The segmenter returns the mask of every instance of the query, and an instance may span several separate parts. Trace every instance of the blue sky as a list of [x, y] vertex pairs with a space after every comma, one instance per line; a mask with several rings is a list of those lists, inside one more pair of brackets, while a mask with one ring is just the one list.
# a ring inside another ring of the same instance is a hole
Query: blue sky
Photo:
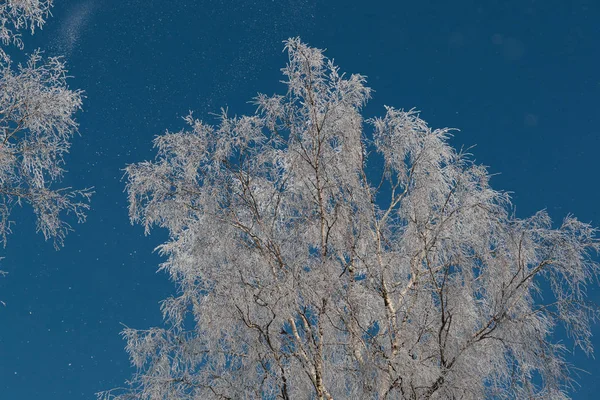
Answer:
[[[258, 92], [272, 93], [284, 90], [279, 69], [285, 64], [282, 41], [296, 35], [313, 46], [324, 48], [344, 72], [365, 74], [375, 93], [365, 112], [368, 117], [383, 114], [383, 104], [401, 108], [417, 108], [432, 126], [460, 128], [451, 142], [456, 146], [476, 145], [472, 152], [478, 162], [489, 166], [494, 188], [510, 191], [520, 218], [545, 208], [556, 222], [569, 213], [600, 226], [600, 190], [596, 183], [600, 145], [600, 3], [593, 0], [551, 1], [514, 0], [462, 1], [368, 1], [264, 0], [256, 1], [58, 0], [45, 29], [25, 41], [28, 52], [41, 46], [48, 55], [65, 55], [72, 75], [71, 85], [87, 92], [83, 112], [78, 114], [81, 136], [74, 138], [65, 185], [96, 188], [88, 221], [67, 237], [65, 248], [57, 252], [35, 232], [30, 209], [17, 210], [15, 231], [2, 255], [1, 267], [10, 273], [0, 281], [0, 298], [7, 303], [0, 311], [0, 399], [89, 399], [98, 391], [121, 385], [132, 373], [119, 333], [124, 326], [147, 328], [161, 323], [159, 302], [174, 290], [166, 275], [155, 271], [162, 259], [151, 250], [167, 236], [159, 231], [145, 238], [141, 227], [129, 225], [122, 169], [128, 164], [153, 157], [151, 138], [167, 129], [177, 130], [184, 126], [181, 117], [194, 110], [196, 116], [207, 120], [224, 105], [237, 114], [254, 111], [247, 103]], [[581, 373], [575, 399], [595, 398], [600, 387], [599, 362], [577, 351], [568, 359], [590, 373]], [[600, 304], [600, 289], [590, 289], [590, 297]], [[600, 326], [594, 326], [595, 342], [600, 349]]]

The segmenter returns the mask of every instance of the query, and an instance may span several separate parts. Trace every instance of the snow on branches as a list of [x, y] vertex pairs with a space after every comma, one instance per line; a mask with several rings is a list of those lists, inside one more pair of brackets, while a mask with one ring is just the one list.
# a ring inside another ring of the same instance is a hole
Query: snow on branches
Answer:
[[[514, 217], [508, 195], [490, 188], [488, 171], [448, 145], [449, 129], [431, 129], [416, 112], [387, 108], [384, 117], [363, 121], [360, 110], [371, 94], [362, 75], [345, 75], [320, 51], [292, 38], [285, 43], [290, 60], [283, 70], [287, 94], [256, 97], [257, 114], [235, 118], [223, 113], [215, 127], [188, 116], [188, 129], [156, 137], [157, 159], [127, 167], [131, 221], [143, 224], [148, 232], [156, 225], [169, 230], [171, 239], [158, 248], [167, 259], [162, 266], [178, 286], [179, 294], [162, 303], [167, 327], [141, 331], [126, 329], [127, 349], [137, 370], [128, 388], [100, 394], [107, 399], [384, 399], [565, 398], [571, 380], [562, 345], [552, 341], [551, 331], [562, 322], [578, 346], [591, 353], [589, 325], [598, 312], [585, 301], [585, 285], [598, 274], [598, 265], [589, 257], [600, 247], [593, 228], [569, 216], [556, 230], [545, 211], [523, 220]], [[378, 152], [379, 161], [367, 164], [371, 153]]]
[[[63, 217], [65, 213], [73, 213], [79, 222], [84, 220], [91, 191], [52, 187], [63, 177], [64, 154], [68, 152], [71, 138], [78, 130], [73, 115], [81, 108], [82, 91], [69, 89], [67, 82], [67, 72], [62, 58], [52, 57], [44, 60], [39, 50], [30, 55], [25, 64], [14, 65], [7, 53], [0, 46], [0, 240], [4, 245], [12, 224], [10, 218], [12, 207], [27, 202], [33, 209], [37, 217], [37, 229], [48, 239], [53, 238], [56, 247], [62, 245], [65, 234], [71, 229]], [[13, 44], [22, 50], [23, 44], [19, 31], [28, 28], [32, 33], [43, 25], [52, 5], [52, 0], [2, 0], [0, 4], [0, 43], [5, 46]]]
[[38, 51], [30, 56], [26, 65], [19, 65], [16, 69], [9, 64], [0, 64], [0, 234], [2, 242], [6, 242], [6, 234], [10, 232], [10, 210], [16, 204], [26, 202], [32, 206], [37, 217], [37, 228], [47, 238], [55, 238], [55, 245], [60, 245], [70, 226], [60, 217], [63, 212], [74, 213], [80, 222], [85, 218], [84, 211], [88, 208], [87, 201], [90, 195], [90, 190], [72, 190], [68, 188], [53, 189], [51, 185], [63, 176], [64, 154], [68, 152], [71, 138], [77, 130], [77, 124], [73, 118], [74, 114], [81, 106], [82, 91], [68, 89], [66, 70], [62, 61], [58, 58], [43, 59]]

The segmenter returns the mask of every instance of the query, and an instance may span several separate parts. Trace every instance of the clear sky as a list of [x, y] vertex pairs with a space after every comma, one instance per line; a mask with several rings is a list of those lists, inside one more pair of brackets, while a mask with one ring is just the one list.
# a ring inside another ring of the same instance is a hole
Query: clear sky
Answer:
[[[154, 156], [150, 142], [155, 135], [184, 127], [181, 118], [193, 109], [196, 116], [207, 120], [224, 105], [234, 114], [254, 111], [246, 102], [259, 92], [283, 92], [280, 70], [285, 64], [282, 40], [297, 35], [312, 46], [324, 48], [344, 72], [365, 74], [375, 92], [366, 112], [367, 116], [382, 115], [384, 104], [400, 108], [418, 108], [431, 126], [459, 128], [452, 144], [470, 146], [477, 161], [491, 167], [493, 187], [512, 192], [518, 216], [525, 217], [544, 207], [557, 223], [568, 213], [600, 226], [600, 190], [596, 182], [600, 149], [600, 2], [593, 0], [380, 1], [300, 0], [55, 0], [56, 6], [44, 30], [25, 40], [27, 51], [43, 47], [48, 55], [65, 55], [72, 75], [71, 86], [85, 90], [84, 110], [78, 114], [81, 136], [74, 138], [65, 185], [96, 188], [88, 221], [67, 237], [64, 248], [57, 252], [35, 232], [30, 209], [15, 212], [16, 223], [0, 264], [10, 274], [0, 280], [0, 297], [7, 305], [0, 309], [0, 400], [49, 400], [92, 399], [95, 392], [121, 385], [132, 373], [120, 333], [124, 325], [142, 329], [161, 324], [159, 302], [174, 290], [165, 273], [155, 273], [161, 259], [152, 249], [167, 237], [163, 231], [144, 238], [142, 227], [129, 225], [122, 167]], [[582, 369], [574, 399], [598, 398], [600, 360], [588, 359], [578, 350], [568, 358]], [[591, 289], [590, 298], [600, 304], [600, 289]], [[594, 326], [595, 342], [600, 352], [600, 326]], [[559, 330], [557, 340], [566, 340]]]

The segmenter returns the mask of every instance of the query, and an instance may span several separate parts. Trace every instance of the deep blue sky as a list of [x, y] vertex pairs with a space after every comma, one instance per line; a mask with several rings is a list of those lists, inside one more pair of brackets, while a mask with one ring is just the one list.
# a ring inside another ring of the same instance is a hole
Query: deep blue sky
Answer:
[[[74, 138], [65, 185], [96, 188], [88, 221], [67, 238], [65, 248], [57, 252], [35, 232], [29, 209], [14, 213], [16, 225], [0, 264], [10, 274], [0, 280], [0, 299], [7, 303], [0, 311], [0, 400], [51, 400], [92, 399], [95, 392], [121, 385], [132, 373], [119, 333], [123, 324], [141, 329], [162, 323], [158, 303], [174, 290], [166, 275], [155, 272], [161, 259], [151, 250], [167, 237], [163, 231], [144, 238], [141, 227], [129, 225], [121, 170], [125, 165], [153, 157], [151, 139], [168, 128], [177, 130], [184, 126], [180, 117], [193, 110], [204, 119], [224, 105], [234, 114], [253, 111], [246, 102], [258, 92], [284, 91], [279, 70], [286, 63], [281, 41], [293, 35], [327, 51], [345, 71], [366, 74], [375, 94], [366, 111], [368, 117], [383, 113], [383, 104], [422, 110], [422, 117], [434, 127], [450, 126], [461, 129], [452, 141], [456, 146], [477, 144], [472, 151], [477, 161], [491, 167], [493, 187], [511, 191], [520, 218], [545, 207], [556, 222], [569, 213], [600, 226], [600, 190], [596, 182], [600, 144], [600, 3], [595, 0], [377, 1], [257, 0], [184, 1], [180, 0], [58, 0], [45, 29], [26, 39], [27, 50], [43, 47], [48, 55], [65, 54], [72, 76], [71, 85], [86, 91], [84, 111], [79, 114], [81, 136]], [[600, 360], [588, 359], [578, 350], [569, 359], [584, 370], [575, 399], [598, 398]], [[590, 297], [600, 304], [600, 289], [592, 289]], [[596, 344], [600, 352], [600, 327], [595, 325]]]

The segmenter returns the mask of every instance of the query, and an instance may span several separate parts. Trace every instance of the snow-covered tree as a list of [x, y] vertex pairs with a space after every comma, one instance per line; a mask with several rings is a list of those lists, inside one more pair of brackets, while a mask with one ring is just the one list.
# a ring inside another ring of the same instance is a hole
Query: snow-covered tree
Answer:
[[44, 61], [38, 52], [29, 57], [27, 64], [13, 68], [10, 63], [0, 65], [0, 241], [4, 242], [11, 227], [10, 212], [13, 205], [25, 202], [31, 205], [37, 217], [38, 230], [42, 232], [46, 238], [54, 238], [56, 244], [60, 245], [69, 227], [62, 217], [64, 213], [74, 213], [79, 221], [85, 218], [84, 212], [88, 207], [87, 200], [90, 194], [88, 190], [81, 191], [68, 188], [53, 188], [52, 184], [59, 180], [63, 174], [64, 154], [68, 151], [71, 138], [78, 128], [73, 115], [81, 106], [81, 91], [69, 89], [66, 82], [67, 76], [63, 62], [57, 58], [50, 58]]
[[[14, 65], [6, 52], [0, 47], [0, 242], [6, 244], [6, 236], [11, 230], [10, 214], [13, 206], [28, 203], [33, 209], [37, 217], [37, 227], [47, 239], [52, 238], [57, 246], [61, 245], [64, 237], [70, 227], [63, 217], [65, 213], [73, 213], [79, 222], [85, 218], [84, 212], [88, 207], [90, 191], [53, 187], [63, 176], [64, 155], [69, 150], [71, 138], [78, 129], [73, 115], [81, 108], [82, 91], [70, 89], [67, 84], [67, 71], [62, 60], [58, 58], [43, 59], [39, 51], [32, 53], [24, 65]], [[41, 27], [52, 3], [51, 1], [27, 0], [9, 0], [0, 2], [0, 40], [4, 45], [15, 44], [22, 49], [22, 42], [18, 31], [26, 27], [33, 32], [36, 27]]]
[[[23, 43], [19, 30], [28, 29], [33, 34], [36, 28], [40, 28], [45, 24], [45, 20], [50, 13], [50, 9], [53, 4], [53, 0], [0, 0], [0, 42], [5, 46], [12, 44], [22, 49]], [[9, 58], [0, 46], [0, 58], [6, 59]]]
[[569, 216], [555, 229], [545, 211], [523, 220], [514, 216], [508, 195], [490, 188], [488, 171], [448, 145], [449, 129], [432, 129], [414, 112], [387, 107], [384, 117], [363, 121], [360, 110], [371, 94], [362, 75], [344, 75], [320, 51], [292, 38], [286, 44], [290, 62], [283, 70], [288, 90], [284, 96], [257, 96], [257, 114], [231, 118], [224, 111], [216, 127], [188, 116], [188, 129], [156, 137], [157, 160], [130, 165], [127, 169], [131, 221], [141, 223], [148, 233], [153, 225], [169, 229], [170, 240], [158, 248], [168, 258], [162, 267], [178, 285], [178, 295], [164, 301], [162, 308], [167, 326], [143, 331], [126, 328], [127, 349], [137, 370], [127, 388], [99, 394], [104, 399], [472, 399], [492, 398], [565, 399], [572, 382], [563, 344], [553, 341], [553, 329], [562, 324], [575, 344], [591, 354], [590, 327], [598, 312], [586, 300], [586, 286], [599, 272], [591, 256], [600, 247], [593, 228]]

